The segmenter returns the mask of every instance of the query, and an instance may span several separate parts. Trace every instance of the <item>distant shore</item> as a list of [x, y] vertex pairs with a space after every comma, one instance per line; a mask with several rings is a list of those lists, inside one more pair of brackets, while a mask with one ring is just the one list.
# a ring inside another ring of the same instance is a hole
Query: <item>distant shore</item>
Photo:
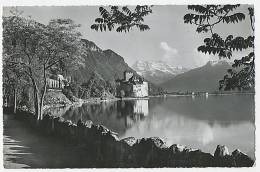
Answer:
[[248, 95], [246, 94], [253, 95], [256, 93], [254, 92], [232, 92], [228, 93], [230, 92], [218, 93], [212, 93], [204, 92], [202, 93], [194, 94], [188, 93], [190, 94], [184, 94], [168, 93], [164, 95], [167, 96], [198, 96], [213, 95], [242, 95], [240, 94], [244, 95]]

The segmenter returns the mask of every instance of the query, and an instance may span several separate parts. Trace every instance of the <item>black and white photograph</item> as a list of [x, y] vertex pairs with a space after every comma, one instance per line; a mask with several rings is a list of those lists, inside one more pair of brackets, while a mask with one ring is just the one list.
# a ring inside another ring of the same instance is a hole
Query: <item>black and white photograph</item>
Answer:
[[65, 169], [147, 168], [163, 168], [248, 167], [252, 168], [256, 167], [255, 104], [256, 81], [255, 76], [255, 31], [256, 11], [255, 4], [216, 3], [202, 4], [144, 4], [137, 1], [135, 4], [62, 5], [38, 5], [26, 6], [20, 5], [2, 6], [2, 46], [1, 50], [2, 92], [2, 160], [4, 169]]

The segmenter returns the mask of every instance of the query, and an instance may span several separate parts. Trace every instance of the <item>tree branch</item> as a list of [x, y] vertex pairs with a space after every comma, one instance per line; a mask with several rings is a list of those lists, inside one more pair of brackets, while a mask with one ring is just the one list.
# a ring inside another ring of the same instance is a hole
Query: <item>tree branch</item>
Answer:
[[58, 63], [60, 59], [59, 59], [55, 61], [46, 67], [45, 66], [45, 70], [49, 69], [49, 68]]

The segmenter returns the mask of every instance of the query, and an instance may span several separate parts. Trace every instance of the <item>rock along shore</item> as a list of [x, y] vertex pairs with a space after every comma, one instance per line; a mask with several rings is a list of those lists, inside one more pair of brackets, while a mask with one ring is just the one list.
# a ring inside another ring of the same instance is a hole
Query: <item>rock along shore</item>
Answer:
[[65, 121], [63, 118], [46, 115], [44, 116], [43, 120], [37, 122], [35, 115], [31, 113], [19, 110], [18, 110], [16, 115], [18, 119], [22, 120], [34, 129], [38, 130], [42, 134], [50, 135], [64, 139], [64, 141], [72, 142], [82, 147], [82, 152], [86, 148], [91, 149], [93, 154], [93, 160], [101, 164], [102, 167], [121, 167], [125, 168], [132, 167], [148, 167], [152, 168], [157, 167], [250, 167], [254, 165], [254, 160], [242, 152], [237, 149], [230, 154], [226, 146], [222, 145], [218, 145], [215, 151], [214, 155], [197, 150], [192, 149], [176, 144], [167, 147], [163, 141], [159, 137], [155, 137], [138, 139], [131, 137], [125, 138], [120, 140], [117, 136], [118, 135], [101, 125], [94, 125], [91, 120], [84, 123], [79, 120], [77, 124], [73, 124], [70, 120]]

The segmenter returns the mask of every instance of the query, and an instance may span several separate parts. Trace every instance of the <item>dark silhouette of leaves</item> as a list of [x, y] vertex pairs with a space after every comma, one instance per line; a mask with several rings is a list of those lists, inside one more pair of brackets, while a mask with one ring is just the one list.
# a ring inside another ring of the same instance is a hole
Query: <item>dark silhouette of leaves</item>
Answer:
[[223, 16], [222, 18], [223, 22], [230, 23], [237, 23], [245, 19], [245, 15], [242, 13], [235, 13], [235, 14], [227, 16]]
[[[234, 37], [233, 35], [229, 35], [224, 39], [219, 35], [213, 31], [214, 26], [221, 22], [229, 24], [230, 23], [237, 23], [245, 20], [246, 16], [244, 13], [234, 11], [241, 5], [237, 4], [238, 5], [189, 5], [188, 9], [193, 11], [196, 13], [189, 13], [184, 16], [184, 23], [195, 24], [197, 27], [196, 31], [199, 33], [204, 32], [211, 32], [211, 37], [205, 38], [204, 41], [204, 45], [198, 46], [198, 51], [206, 54], [210, 54], [217, 55], [221, 58], [231, 58], [233, 54], [233, 51], [243, 51], [249, 49], [253, 49], [253, 51], [247, 56], [234, 60], [233, 69], [229, 69], [227, 72], [228, 74], [224, 76], [224, 79], [219, 82], [220, 89], [229, 90], [237, 89], [242, 90], [246, 90], [254, 88], [254, 75], [255, 71], [254, 62], [255, 57], [254, 52], [254, 36], [251, 35], [246, 38], [240, 36]], [[250, 18], [252, 31], [254, 31], [254, 12], [253, 8], [249, 7], [248, 9], [249, 13], [248, 14]]]
[[213, 33], [212, 30], [213, 26], [217, 24], [222, 21], [222, 22], [229, 23], [236, 23], [241, 21], [245, 19], [245, 15], [242, 13], [236, 13], [229, 15], [227, 15], [241, 5], [238, 5], [240, 4], [236, 5], [188, 5], [188, 9], [193, 11], [197, 13], [189, 13], [184, 16], [184, 23], [194, 24], [198, 26], [196, 31], [199, 33], [203, 31], [204, 32], [212, 31], [210, 32]]
[[101, 17], [95, 19], [95, 23], [91, 25], [91, 29], [98, 31], [111, 31], [115, 29], [118, 32], [128, 32], [134, 27], [135, 27], [141, 31], [150, 30], [149, 26], [143, 23], [144, 21], [144, 17], [148, 15], [153, 12], [152, 11], [151, 6], [144, 5], [144, 6], [137, 5], [134, 10], [130, 10], [127, 6], [122, 6], [124, 7], [120, 8], [117, 6], [110, 6], [110, 10], [109, 11], [106, 9], [102, 7], [99, 8], [100, 15]]

